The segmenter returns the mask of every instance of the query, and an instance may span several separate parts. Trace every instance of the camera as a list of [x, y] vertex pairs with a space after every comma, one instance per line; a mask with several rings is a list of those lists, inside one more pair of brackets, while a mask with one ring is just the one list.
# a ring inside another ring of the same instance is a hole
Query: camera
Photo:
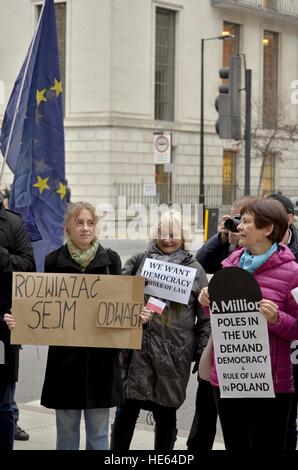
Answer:
[[234, 232], [238, 232], [237, 228], [240, 223], [241, 216], [239, 215], [238, 215], [233, 218], [228, 218], [224, 223], [224, 228], [229, 231]]

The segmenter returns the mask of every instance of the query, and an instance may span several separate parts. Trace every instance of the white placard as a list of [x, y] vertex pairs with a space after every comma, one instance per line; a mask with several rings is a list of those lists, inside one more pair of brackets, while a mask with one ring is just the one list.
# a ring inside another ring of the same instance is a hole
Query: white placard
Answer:
[[297, 304], [298, 302], [298, 287], [295, 288], [291, 290], [291, 294], [292, 294]]
[[143, 196], [156, 196], [156, 184], [154, 183], [144, 183], [143, 186]]
[[190, 267], [158, 260], [149, 258], [146, 258], [141, 275], [145, 277], [147, 281], [144, 291], [146, 294], [184, 304], [188, 304], [189, 299], [192, 287], [196, 274], [197, 270]]
[[263, 315], [257, 311], [228, 314], [216, 313], [211, 314], [211, 324], [215, 357], [216, 368], [220, 389], [220, 397], [225, 398], [270, 397], [275, 397], [273, 386], [267, 322]]
[[167, 134], [154, 134], [154, 163], [157, 164], [167, 164], [171, 163], [171, 134], [169, 133]]

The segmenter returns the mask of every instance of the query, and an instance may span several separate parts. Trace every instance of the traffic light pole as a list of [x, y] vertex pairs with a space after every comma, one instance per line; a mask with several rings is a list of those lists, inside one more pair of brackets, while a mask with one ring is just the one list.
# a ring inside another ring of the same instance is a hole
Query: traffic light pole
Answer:
[[214, 40], [227, 40], [236, 38], [232, 35], [228, 34], [229, 35], [225, 35], [207, 38], [201, 38], [201, 78], [200, 99], [201, 97], [200, 106], [200, 167], [199, 200], [199, 204], [205, 205], [205, 196], [204, 173], [204, 42]]
[[251, 69], [245, 69], [245, 90], [246, 94], [245, 117], [245, 165], [244, 188], [244, 195], [250, 195], [250, 177], [251, 155], [251, 87], [252, 73]]
[[199, 204], [202, 204], [204, 207], [205, 201], [204, 174], [204, 40], [202, 37], [201, 42], [201, 87], [200, 94], [201, 92], [200, 113], [200, 174], [199, 195]]

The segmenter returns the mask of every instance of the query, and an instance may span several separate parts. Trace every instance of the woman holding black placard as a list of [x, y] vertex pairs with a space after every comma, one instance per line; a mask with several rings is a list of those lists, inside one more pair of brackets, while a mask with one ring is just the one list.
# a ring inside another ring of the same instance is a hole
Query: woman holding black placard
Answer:
[[[218, 379], [214, 360], [212, 365], [211, 382], [214, 390], [226, 448], [228, 450], [258, 450], [265, 449], [284, 450], [290, 408], [294, 390], [290, 351], [291, 341], [298, 337], [298, 306], [291, 293], [292, 289], [298, 286], [298, 266], [291, 251], [281, 242], [288, 227], [288, 221], [286, 211], [280, 202], [272, 199], [259, 199], [243, 206], [241, 210], [241, 222], [238, 226], [239, 236], [239, 244], [242, 249], [235, 250], [222, 264], [223, 268], [237, 266], [251, 272], [258, 283], [264, 298], [260, 302], [260, 313], [267, 319], [271, 361], [272, 375], [275, 398], [220, 398]], [[210, 303], [208, 288], [203, 288], [199, 296], [200, 305], [207, 307]]]

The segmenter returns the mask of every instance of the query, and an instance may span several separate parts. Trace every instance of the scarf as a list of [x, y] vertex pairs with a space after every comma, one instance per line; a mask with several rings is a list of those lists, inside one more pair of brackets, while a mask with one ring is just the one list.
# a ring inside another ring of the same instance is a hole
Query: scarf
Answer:
[[260, 255], [252, 255], [247, 248], [242, 255], [241, 254], [239, 266], [245, 270], [246, 270], [251, 273], [255, 272], [258, 268], [262, 266], [267, 260], [278, 248], [276, 241], [269, 249], [262, 254]]
[[185, 261], [189, 261], [192, 257], [191, 253], [189, 253], [189, 251], [182, 248], [178, 249], [175, 253], [167, 254], [161, 251], [158, 247], [155, 241], [151, 241], [148, 245], [147, 251], [151, 258], [156, 259], [163, 261], [172, 263], [181, 264], [185, 262]]
[[67, 241], [67, 246], [72, 259], [81, 267], [82, 271], [85, 271], [86, 268], [91, 262], [95, 257], [99, 246], [99, 241], [95, 238], [88, 247], [84, 250], [82, 250], [75, 245], [69, 238]]

